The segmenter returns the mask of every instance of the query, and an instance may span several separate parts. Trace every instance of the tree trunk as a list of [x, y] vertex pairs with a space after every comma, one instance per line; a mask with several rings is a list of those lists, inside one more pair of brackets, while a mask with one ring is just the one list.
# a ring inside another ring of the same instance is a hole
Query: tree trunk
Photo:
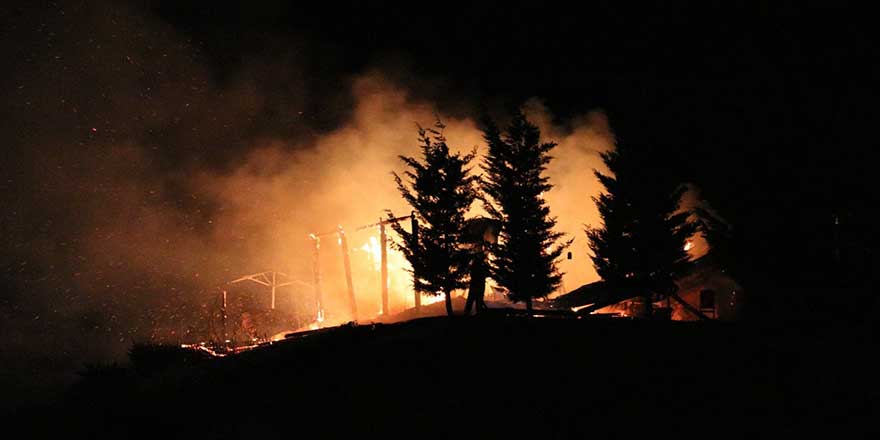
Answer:
[[526, 298], [525, 303], [526, 301], [526, 307], [527, 315], [530, 316], [532, 315], [533, 310], [532, 303], [532, 299], [530, 298]]
[[[475, 302], [475, 293], [471, 291], [469, 291], [464, 311], [464, 316], [469, 316], [471, 312], [471, 310]], [[477, 313], [479, 313], [479, 305], [477, 305]]]
[[643, 297], [644, 303], [644, 318], [649, 319], [652, 317], [653, 313], [653, 306], [652, 297], [649, 293], [648, 295]]
[[444, 292], [445, 298], [445, 303], [446, 309], [448, 316], [452, 317], [453, 315], [453, 310], [451, 296], [451, 294], [448, 290]]

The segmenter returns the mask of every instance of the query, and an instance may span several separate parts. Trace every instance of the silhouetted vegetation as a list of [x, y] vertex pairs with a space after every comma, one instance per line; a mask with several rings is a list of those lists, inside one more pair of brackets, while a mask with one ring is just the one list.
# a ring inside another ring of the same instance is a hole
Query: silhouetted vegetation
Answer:
[[556, 261], [570, 244], [572, 240], [559, 242], [562, 234], [552, 230], [556, 222], [542, 196], [553, 187], [543, 173], [551, 159], [549, 152], [555, 147], [555, 143], [541, 141], [539, 128], [528, 121], [522, 111], [517, 108], [505, 133], [501, 132], [494, 121], [487, 116], [484, 120], [483, 136], [489, 147], [483, 168], [486, 173], [483, 182], [483, 190], [486, 195], [485, 206], [490, 215], [501, 224], [498, 243], [492, 246], [491, 277], [497, 284], [506, 289], [511, 300], [517, 302], [525, 302], [527, 310], [531, 310], [533, 298], [544, 297], [556, 290], [563, 275], [557, 270]]
[[201, 351], [185, 348], [175, 345], [170, 345], [137, 343], [133, 345], [128, 354], [132, 369], [139, 374], [144, 375], [150, 375], [159, 373], [169, 368], [181, 367], [198, 363], [210, 358], [210, 355]]
[[618, 135], [615, 150], [600, 153], [610, 175], [593, 170], [595, 175], [605, 188], [605, 192], [593, 198], [603, 222], [601, 226], [587, 229], [591, 258], [599, 276], [613, 287], [643, 297], [647, 315], [650, 316], [652, 302], [660, 296], [673, 294], [676, 289], [673, 281], [685, 272], [690, 262], [684, 247], [687, 239], [695, 233], [696, 225], [688, 221], [689, 212], [680, 210], [680, 200], [686, 188], [665, 170], [650, 165], [650, 155], [642, 156], [626, 143], [626, 133]]
[[433, 128], [419, 128], [419, 138], [421, 145], [421, 161], [415, 158], [403, 156], [399, 157], [410, 169], [404, 172], [405, 180], [394, 172], [394, 177], [401, 195], [413, 209], [419, 224], [419, 231], [415, 237], [396, 222], [391, 225], [403, 240], [395, 245], [405, 256], [410, 263], [414, 274], [414, 287], [417, 292], [431, 295], [444, 294], [448, 316], [453, 316], [451, 294], [454, 289], [465, 288], [471, 252], [461, 247], [465, 224], [465, 216], [477, 195], [476, 177], [470, 174], [469, 165], [476, 153], [464, 155], [451, 153], [443, 133], [444, 125], [438, 120]]

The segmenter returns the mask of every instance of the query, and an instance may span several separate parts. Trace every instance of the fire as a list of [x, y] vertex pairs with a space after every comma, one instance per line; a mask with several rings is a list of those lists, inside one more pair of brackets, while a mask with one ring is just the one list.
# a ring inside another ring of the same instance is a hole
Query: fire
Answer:
[[205, 352], [215, 357], [222, 357], [226, 356], [226, 353], [216, 351], [210, 347], [204, 342], [196, 344], [181, 344], [180, 347], [185, 349], [189, 349], [201, 351]]
[[421, 297], [421, 301], [422, 305], [427, 305], [437, 303], [442, 301], [445, 299], [444, 295], [440, 294], [432, 296], [422, 294]]
[[[400, 311], [404, 308], [414, 307], [412, 277], [410, 270], [411, 266], [403, 254], [390, 246], [390, 239], [386, 249], [387, 269], [387, 286], [389, 293], [392, 312]], [[371, 269], [377, 273], [381, 272], [382, 256], [381, 242], [377, 235], [371, 235], [358, 249], [364, 253], [370, 262]], [[387, 313], [381, 310], [381, 304], [379, 304], [380, 313]]]
[[375, 236], [370, 236], [367, 242], [362, 245], [360, 249], [365, 252], [372, 263], [373, 269], [377, 272], [381, 270], [381, 250], [378, 238]]
[[691, 241], [686, 241], [683, 250], [686, 251], [686, 252], [691, 250], [694, 246], [693, 242]]
[[[398, 304], [403, 303], [408, 307], [413, 307], [413, 293], [412, 276], [410, 272], [411, 266], [402, 253], [389, 247], [387, 250], [388, 280], [389, 293], [396, 299]], [[364, 252], [370, 260], [373, 271], [381, 272], [381, 247], [379, 238], [373, 234], [359, 249]], [[433, 295], [422, 294], [420, 301], [422, 305], [428, 305], [444, 301], [443, 294]]]

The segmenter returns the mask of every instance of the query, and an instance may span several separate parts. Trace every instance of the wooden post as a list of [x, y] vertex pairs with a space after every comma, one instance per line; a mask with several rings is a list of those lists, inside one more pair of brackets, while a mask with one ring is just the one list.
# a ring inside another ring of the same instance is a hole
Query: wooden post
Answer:
[[319, 256], [320, 258], [320, 237], [312, 233], [312, 239], [314, 240], [313, 257], [313, 270], [316, 306], [316, 318], [317, 322], [322, 322], [324, 318], [324, 313], [323, 309], [322, 296], [320, 284], [321, 280]]
[[381, 290], [383, 314], [388, 315], [390, 314], [389, 305], [388, 279], [387, 260], [387, 238], [385, 224], [380, 217], [379, 224], [380, 222], [380, 236], [381, 258]]
[[229, 340], [227, 328], [227, 291], [223, 289], [222, 294], [222, 303], [221, 312], [223, 331], [223, 346], [228, 350], [228, 342]]
[[[386, 224], [397, 223], [408, 218], [413, 218], [413, 215], [402, 216], [402, 217], [383, 219], [381, 217], [377, 223], [362, 226], [356, 229], [358, 231], [377, 226], [379, 226], [380, 232], [381, 262], [380, 261], [381, 271], [381, 279], [382, 315], [390, 314], [389, 303], [388, 269], [387, 254], [387, 243]], [[416, 296], [416, 306], [420, 306], [420, 299]], [[412, 225], [417, 228], [417, 222]], [[407, 306], [404, 304], [404, 308]]]
[[276, 285], [277, 287], [276, 278], [276, 273], [273, 269], [272, 273], [271, 290], [271, 304], [270, 308], [273, 310], [275, 309], [276, 295]]
[[[414, 253], [418, 246], [418, 241], [419, 227], [417, 218], [413, 210], [411, 213], [411, 248]], [[417, 275], [414, 268], [413, 273], [413, 281], [414, 301], [414, 305], [417, 312], [420, 310], [421, 302], [421, 296], [420, 292], [416, 289]]]
[[352, 320], [356, 321], [358, 317], [356, 299], [353, 285], [349, 253], [349, 250], [346, 237], [344, 230], [341, 225], [338, 228], [339, 242], [343, 256], [344, 269], [346, 278]]

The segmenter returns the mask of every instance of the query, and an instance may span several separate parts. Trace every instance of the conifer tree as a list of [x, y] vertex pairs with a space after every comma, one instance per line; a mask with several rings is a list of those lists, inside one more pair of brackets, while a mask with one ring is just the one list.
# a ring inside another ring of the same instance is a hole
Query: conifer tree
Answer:
[[409, 169], [402, 174], [406, 179], [393, 172], [394, 178], [400, 193], [411, 207], [419, 225], [418, 236], [414, 237], [399, 224], [393, 222], [392, 227], [404, 239], [395, 245], [405, 256], [411, 265], [414, 275], [414, 287], [417, 292], [432, 295], [444, 295], [447, 313], [451, 317], [453, 313], [451, 298], [452, 290], [465, 288], [471, 252], [460, 245], [465, 225], [465, 216], [477, 195], [476, 176], [471, 175], [469, 165], [475, 156], [475, 152], [465, 155], [451, 153], [443, 133], [444, 126], [438, 119], [433, 128], [419, 128], [419, 139], [421, 150], [421, 161], [413, 157], [399, 156]]
[[563, 251], [570, 245], [572, 240], [558, 242], [563, 234], [553, 231], [556, 221], [543, 198], [544, 194], [552, 188], [548, 178], [542, 174], [551, 160], [549, 153], [557, 144], [550, 142], [541, 142], [539, 128], [526, 119], [525, 115], [518, 108], [504, 134], [489, 117], [485, 117], [483, 134], [488, 146], [488, 153], [483, 166], [485, 174], [482, 187], [486, 196], [485, 207], [488, 213], [501, 224], [498, 243], [493, 246], [490, 267], [491, 278], [500, 286], [507, 290], [508, 298], [515, 302], [525, 301], [527, 310], [531, 312], [533, 299], [546, 296], [556, 290], [561, 281], [562, 275], [555, 264]]
[[690, 263], [685, 247], [687, 239], [695, 233], [696, 225], [688, 221], [690, 213], [679, 209], [681, 198], [686, 189], [664, 170], [654, 167], [648, 153], [641, 157], [634, 151], [618, 141], [614, 150], [603, 152], [601, 156], [610, 174], [594, 173], [606, 191], [594, 199], [603, 224], [586, 230], [593, 263], [598, 275], [617, 289], [625, 289], [645, 299], [647, 314], [651, 315], [651, 304], [656, 297], [676, 293], [675, 279], [686, 271]]

